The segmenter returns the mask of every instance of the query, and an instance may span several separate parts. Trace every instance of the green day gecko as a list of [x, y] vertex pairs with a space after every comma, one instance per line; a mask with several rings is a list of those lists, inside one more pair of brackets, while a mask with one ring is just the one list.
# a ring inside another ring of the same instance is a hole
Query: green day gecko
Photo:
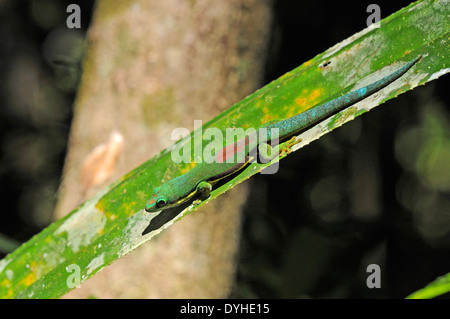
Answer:
[[[281, 154], [288, 153], [293, 145], [299, 142], [294, 135], [311, 127], [335, 114], [341, 110], [367, 97], [380, 90], [403, 75], [416, 63], [423, 57], [419, 56], [391, 74], [364, 87], [313, 108], [287, 119], [270, 123], [258, 129], [258, 133], [248, 135], [236, 142], [226, 146], [215, 154], [215, 161], [211, 163], [203, 162], [199, 163], [186, 173], [167, 182], [155, 188], [152, 197], [145, 207], [146, 212], [155, 212], [182, 204], [194, 195], [199, 194], [202, 199], [208, 198], [214, 184], [218, 181], [241, 170], [250, 162], [255, 161], [257, 152], [266, 163]], [[284, 141], [287, 142], [279, 148], [279, 143]], [[272, 136], [273, 132], [278, 132], [277, 136]]]

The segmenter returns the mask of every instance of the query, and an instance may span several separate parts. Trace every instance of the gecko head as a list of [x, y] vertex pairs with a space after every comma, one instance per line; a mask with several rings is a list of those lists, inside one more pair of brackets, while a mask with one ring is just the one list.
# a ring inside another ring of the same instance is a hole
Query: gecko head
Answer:
[[179, 205], [186, 200], [189, 196], [184, 196], [182, 191], [180, 195], [178, 184], [180, 183], [179, 178], [175, 178], [159, 186], [154, 189], [153, 194], [150, 200], [145, 207], [146, 212], [155, 212], [174, 207]]
[[161, 191], [157, 188], [155, 188], [151, 199], [147, 204], [144, 209], [148, 212], [153, 212], [158, 211], [162, 209], [168, 204], [168, 200], [165, 196], [161, 194]]

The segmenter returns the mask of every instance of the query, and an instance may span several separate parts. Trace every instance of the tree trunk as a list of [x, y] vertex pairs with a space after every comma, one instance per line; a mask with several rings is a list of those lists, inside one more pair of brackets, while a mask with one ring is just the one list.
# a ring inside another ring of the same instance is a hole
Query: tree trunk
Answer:
[[[172, 130], [178, 127], [185, 127], [191, 130], [196, 119], [206, 122], [260, 86], [271, 19], [270, 1], [243, 0], [198, 1], [170, 0], [111, 1], [99, 0], [88, 36], [89, 47], [84, 64], [84, 72], [75, 106], [70, 142], [58, 204], [54, 214], [57, 219], [65, 215], [90, 196], [173, 143], [170, 138]], [[66, 297], [133, 298], [219, 298], [228, 296], [233, 283], [240, 228], [240, 209], [246, 198], [246, 184], [241, 184], [200, 211], [193, 213], [126, 257], [116, 262], [70, 293]]]

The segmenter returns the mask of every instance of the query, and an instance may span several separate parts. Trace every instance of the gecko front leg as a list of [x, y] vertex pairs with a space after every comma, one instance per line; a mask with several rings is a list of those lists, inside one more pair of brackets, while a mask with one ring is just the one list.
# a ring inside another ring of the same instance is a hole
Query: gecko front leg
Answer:
[[196, 190], [197, 193], [200, 194], [200, 199], [194, 200], [193, 203], [195, 205], [200, 204], [203, 200], [208, 199], [212, 190], [212, 186], [211, 183], [204, 181], [202, 181], [197, 185]]
[[206, 199], [209, 197], [212, 190], [212, 186], [209, 182], [203, 181], [198, 184], [196, 189], [197, 191], [200, 195], [201, 199]]

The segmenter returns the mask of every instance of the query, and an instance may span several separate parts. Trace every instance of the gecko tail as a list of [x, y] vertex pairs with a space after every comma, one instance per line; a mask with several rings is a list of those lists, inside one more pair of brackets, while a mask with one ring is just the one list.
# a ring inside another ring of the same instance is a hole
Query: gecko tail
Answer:
[[[299, 132], [305, 130], [323, 120], [333, 115], [351, 105], [360, 101], [382, 89], [402, 76], [423, 58], [421, 54], [414, 59], [404, 65], [392, 73], [362, 88], [350, 92], [342, 96], [308, 110], [293, 117], [289, 121], [293, 123], [289, 128], [292, 131]], [[280, 131], [280, 136], [284, 136], [287, 131]], [[280, 130], [284, 129], [283, 125], [276, 124], [281, 127]], [[296, 130], [292, 130], [291, 127], [296, 127]]]

